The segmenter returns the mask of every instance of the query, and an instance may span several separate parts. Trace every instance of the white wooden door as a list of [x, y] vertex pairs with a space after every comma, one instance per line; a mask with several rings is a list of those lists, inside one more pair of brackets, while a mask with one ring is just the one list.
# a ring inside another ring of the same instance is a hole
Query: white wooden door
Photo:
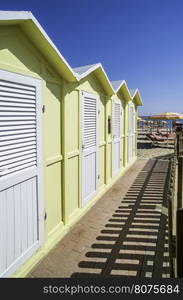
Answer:
[[134, 110], [134, 106], [135, 105], [131, 104], [129, 106], [129, 162], [133, 160], [134, 158], [135, 148], [134, 150], [135, 144], [135, 140], [134, 142], [135, 136], [134, 132], [135, 128], [135, 119]]
[[113, 103], [113, 120], [112, 125], [113, 123], [112, 129], [113, 127], [112, 134], [113, 132], [112, 146], [113, 152], [112, 157], [113, 155], [112, 164], [112, 172], [114, 177], [120, 170], [120, 158], [121, 140], [120, 138], [121, 134], [121, 129], [120, 131], [121, 123], [121, 102], [118, 100], [114, 100]]
[[26, 259], [30, 257], [43, 241], [43, 224], [44, 220], [43, 209], [42, 181], [41, 166], [41, 82], [40, 80], [0, 70], [0, 277], [7, 277], [15, 271]]
[[98, 112], [98, 101], [97, 96], [86, 92], [82, 92], [82, 205], [85, 205], [95, 194], [97, 190], [97, 179], [98, 175], [97, 159], [98, 154], [97, 151], [97, 134]]

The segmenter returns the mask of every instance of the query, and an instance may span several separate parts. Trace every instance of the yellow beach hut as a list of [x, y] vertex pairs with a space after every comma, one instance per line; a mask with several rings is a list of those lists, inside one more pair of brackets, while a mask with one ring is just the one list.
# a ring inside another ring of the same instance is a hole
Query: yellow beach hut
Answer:
[[[115, 107], [117, 102], [118, 102], [121, 109], [120, 124], [121, 124], [120, 128], [120, 132], [118, 135], [118, 139], [120, 143], [120, 154], [115, 153], [115, 151], [113, 152], [113, 156], [120, 157], [121, 164], [118, 163], [119, 167], [118, 166], [119, 169], [124, 168], [126, 168], [128, 164], [127, 156], [128, 150], [128, 122], [129, 118], [128, 113], [128, 102], [131, 101], [131, 95], [125, 80], [119, 80], [117, 81], [113, 81], [111, 82], [113, 87], [115, 91], [115, 93], [112, 98], [113, 98], [114, 114], [116, 110]], [[116, 135], [114, 133], [114, 140]]]
[[129, 112], [128, 110], [129, 118], [128, 126], [129, 144], [129, 152], [128, 158], [129, 160], [133, 160], [134, 157], [137, 157], [137, 133], [138, 135], [137, 128], [138, 110], [138, 106], [142, 106], [143, 105], [140, 93], [138, 89], [134, 90], [130, 90], [131, 94], [131, 102], [129, 102]]

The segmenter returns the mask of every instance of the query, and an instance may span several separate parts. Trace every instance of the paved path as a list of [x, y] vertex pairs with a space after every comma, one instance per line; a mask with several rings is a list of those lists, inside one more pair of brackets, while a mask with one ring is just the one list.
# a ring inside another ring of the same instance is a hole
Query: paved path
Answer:
[[28, 277], [97, 277], [129, 276], [142, 277], [152, 277], [156, 278], [169, 277], [167, 218], [166, 187], [167, 182], [168, 160], [138, 160], [118, 181], [90, 210], [57, 245], [35, 268]]

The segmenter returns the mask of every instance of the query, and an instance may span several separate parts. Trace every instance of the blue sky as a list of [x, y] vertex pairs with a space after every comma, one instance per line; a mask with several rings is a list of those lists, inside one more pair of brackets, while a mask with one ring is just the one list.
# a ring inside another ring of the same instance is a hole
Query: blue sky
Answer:
[[139, 114], [148, 114], [168, 111], [183, 112], [183, 0], [54, 0], [50, 1], [32, 0], [7, 0], [0, 3], [0, 10], [28, 10], [32, 12], [68, 62], [73, 67], [101, 62], [110, 79], [113, 80], [125, 79], [130, 89], [138, 87], [145, 105], [139, 109]]

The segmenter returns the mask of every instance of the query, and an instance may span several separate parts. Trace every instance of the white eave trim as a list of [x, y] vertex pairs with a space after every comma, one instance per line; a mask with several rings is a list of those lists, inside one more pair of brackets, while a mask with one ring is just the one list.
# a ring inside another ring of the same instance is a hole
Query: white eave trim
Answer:
[[139, 97], [140, 98], [141, 104], [137, 104], [138, 106], [142, 106], [144, 104], [142, 102], [140, 93], [138, 89], [137, 88], [133, 94], [132, 98], [134, 101], [134, 99], [137, 93]]
[[81, 74], [78, 74], [78, 73], [74, 71], [75, 76], [77, 76], [78, 80], [80, 80], [85, 77], [87, 76], [94, 71], [100, 67], [100, 64], [99, 63], [95, 65], [90, 68], [86, 71]]
[[99, 64], [96, 64], [90, 68], [85, 72], [80, 75], [78, 73], [74, 72], [75, 75], [78, 81], [79, 81], [87, 76], [91, 73], [97, 70], [97, 69], [101, 69], [111, 89], [114, 95], [115, 92], [109, 79], [101, 64], [102, 63], [97, 63]]
[[125, 80], [123, 80], [116, 91], [116, 93], [121, 89], [123, 85], [125, 85], [127, 90], [130, 96], [131, 94], [127, 85], [127, 84]]
[[30, 19], [34, 18], [31, 12], [29, 11], [6, 11], [0, 10], [0, 20], [23, 20]]
[[135, 96], [139, 91], [137, 90], [139, 89], [136, 89], [133, 94], [132, 96], [131, 94], [132, 98], [132, 100]]

